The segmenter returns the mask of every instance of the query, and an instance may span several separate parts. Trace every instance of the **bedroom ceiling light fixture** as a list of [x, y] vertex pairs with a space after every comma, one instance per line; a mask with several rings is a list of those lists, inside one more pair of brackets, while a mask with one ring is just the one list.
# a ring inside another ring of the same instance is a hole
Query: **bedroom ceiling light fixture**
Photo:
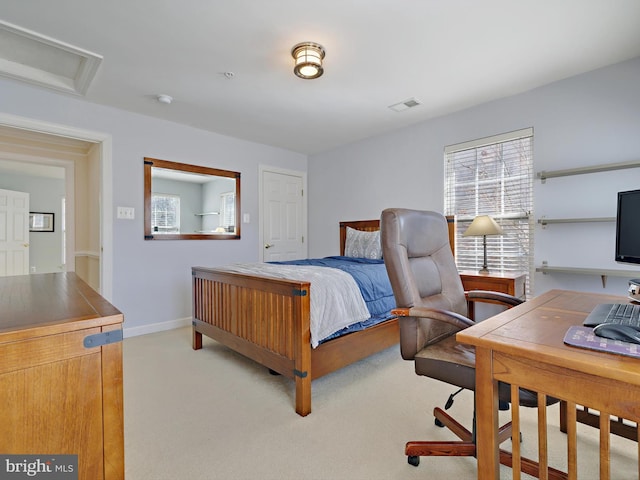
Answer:
[[291, 50], [291, 54], [295, 61], [294, 72], [296, 76], [305, 79], [314, 79], [319, 77], [324, 73], [322, 62], [325, 56], [325, 50], [321, 45], [313, 42], [303, 42], [295, 45]]

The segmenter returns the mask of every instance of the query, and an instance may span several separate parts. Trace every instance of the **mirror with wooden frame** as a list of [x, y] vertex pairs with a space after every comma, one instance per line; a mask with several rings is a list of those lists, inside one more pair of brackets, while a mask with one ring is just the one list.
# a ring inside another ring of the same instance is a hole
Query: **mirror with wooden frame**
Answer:
[[144, 232], [145, 240], [225, 240], [240, 239], [240, 173], [236, 172], [144, 157]]

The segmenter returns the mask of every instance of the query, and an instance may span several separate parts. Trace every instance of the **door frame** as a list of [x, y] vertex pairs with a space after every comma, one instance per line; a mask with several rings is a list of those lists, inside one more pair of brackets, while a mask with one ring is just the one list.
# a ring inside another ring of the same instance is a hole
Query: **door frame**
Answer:
[[100, 242], [101, 248], [100, 257], [100, 294], [108, 300], [112, 302], [113, 286], [113, 210], [111, 206], [113, 202], [112, 179], [112, 136], [109, 134], [82, 129], [65, 125], [47, 122], [0, 112], [0, 125], [30, 131], [56, 136], [71, 138], [85, 141], [96, 144], [99, 152], [100, 162], [101, 185], [99, 198], [100, 206]]
[[303, 195], [302, 196], [302, 224], [301, 228], [304, 238], [304, 257], [308, 257], [308, 241], [307, 200], [307, 173], [302, 171], [293, 170], [259, 164], [259, 188], [258, 195], [259, 215], [258, 250], [259, 248], [258, 258], [260, 262], [264, 262], [264, 235], [263, 231], [264, 225], [264, 214], [263, 196], [264, 192], [263, 177], [264, 172], [270, 172], [285, 175], [300, 177], [302, 180]]

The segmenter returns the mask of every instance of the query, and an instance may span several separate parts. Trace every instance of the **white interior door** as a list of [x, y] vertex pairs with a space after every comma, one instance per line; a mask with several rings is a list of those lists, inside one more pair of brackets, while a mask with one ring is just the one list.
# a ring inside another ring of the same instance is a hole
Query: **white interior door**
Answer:
[[304, 179], [301, 174], [289, 173], [267, 170], [263, 170], [261, 178], [262, 196], [261, 201], [262, 213], [261, 218], [262, 240], [262, 261], [279, 261], [306, 258], [307, 250], [305, 239], [306, 227], [306, 211], [304, 197]]
[[29, 193], [0, 189], [0, 276], [25, 275], [29, 273]]

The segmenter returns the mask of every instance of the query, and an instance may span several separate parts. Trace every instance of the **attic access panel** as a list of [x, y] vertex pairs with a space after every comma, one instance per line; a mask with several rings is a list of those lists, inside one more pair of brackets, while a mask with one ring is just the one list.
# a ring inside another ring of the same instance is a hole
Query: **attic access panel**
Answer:
[[6, 22], [0, 21], [0, 76], [2, 76], [56, 90], [79, 95], [84, 95], [93, 79], [102, 60], [102, 56], [79, 48]]

